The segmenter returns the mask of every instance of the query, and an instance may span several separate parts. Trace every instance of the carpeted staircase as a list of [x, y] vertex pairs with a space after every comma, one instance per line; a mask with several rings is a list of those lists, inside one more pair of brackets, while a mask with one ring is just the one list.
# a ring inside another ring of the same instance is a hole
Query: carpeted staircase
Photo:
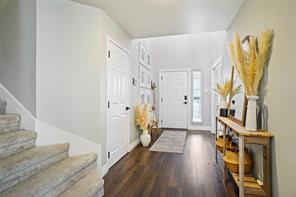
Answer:
[[68, 157], [69, 149], [69, 143], [43, 146], [36, 147], [35, 144], [37, 136], [37, 132], [31, 131], [21, 130], [20, 125], [21, 117], [16, 114], [6, 114], [6, 102], [0, 98], [0, 197], [28, 197], [26, 196], [46, 197], [60, 196], [67, 197], [84, 197], [103, 196], [104, 191], [103, 186], [104, 183], [97, 170], [97, 158], [96, 154], [89, 154], [72, 157]]

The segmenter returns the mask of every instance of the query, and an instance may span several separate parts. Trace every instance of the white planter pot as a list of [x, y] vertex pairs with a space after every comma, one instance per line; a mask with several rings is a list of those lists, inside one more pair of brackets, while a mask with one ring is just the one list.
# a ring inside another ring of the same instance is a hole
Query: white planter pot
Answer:
[[257, 102], [258, 96], [247, 96], [248, 102], [247, 108], [246, 121], [246, 130], [251, 131], [257, 131]]
[[224, 97], [220, 97], [220, 101], [219, 106], [221, 108], [227, 108], [228, 106], [228, 102], [225, 100], [228, 98]]
[[151, 141], [151, 137], [148, 133], [148, 131], [143, 131], [142, 135], [140, 137], [141, 142], [143, 146], [148, 146], [149, 145]]

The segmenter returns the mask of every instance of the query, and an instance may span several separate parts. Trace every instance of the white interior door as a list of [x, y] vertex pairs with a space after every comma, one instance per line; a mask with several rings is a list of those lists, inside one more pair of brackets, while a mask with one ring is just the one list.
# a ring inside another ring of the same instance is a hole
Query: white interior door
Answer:
[[107, 146], [108, 162], [109, 168], [115, 163], [123, 156], [127, 153], [128, 149], [129, 125], [129, 101], [128, 97], [129, 93], [129, 80], [129, 55], [126, 51], [122, 49], [113, 42], [109, 40], [108, 47], [109, 48], [108, 55], [107, 94], [108, 94], [107, 125]]
[[188, 73], [185, 71], [170, 71], [166, 72], [161, 72], [161, 120], [161, 124], [163, 128], [175, 128], [186, 129], [188, 121], [187, 122], [188, 114]]

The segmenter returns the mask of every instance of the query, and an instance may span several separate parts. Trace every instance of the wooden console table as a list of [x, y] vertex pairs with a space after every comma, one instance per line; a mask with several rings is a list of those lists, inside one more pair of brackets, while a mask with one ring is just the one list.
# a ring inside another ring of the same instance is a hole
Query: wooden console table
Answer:
[[[237, 135], [239, 140], [239, 174], [237, 174], [230, 172], [232, 176], [239, 188], [239, 197], [250, 196], [271, 196], [271, 139], [274, 135], [270, 132], [260, 130], [253, 132], [248, 131], [242, 126], [230, 119], [226, 117], [216, 117], [216, 135], [217, 137], [218, 121], [223, 125], [223, 157], [226, 152], [226, 133], [228, 128]], [[263, 173], [264, 181], [263, 186], [260, 186], [252, 175], [245, 175], [244, 170], [244, 154], [245, 144], [255, 144], [263, 146]], [[227, 168], [225, 164], [224, 175], [224, 181], [226, 184]], [[216, 149], [216, 160], [217, 158], [217, 147]]]

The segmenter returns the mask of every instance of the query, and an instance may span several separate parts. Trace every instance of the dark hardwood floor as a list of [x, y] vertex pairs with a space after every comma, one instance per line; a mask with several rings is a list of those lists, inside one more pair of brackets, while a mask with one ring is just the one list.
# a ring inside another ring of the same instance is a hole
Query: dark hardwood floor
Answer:
[[223, 174], [221, 169], [215, 162], [215, 152], [212, 140], [212, 135], [207, 132], [192, 132], [188, 131], [185, 146], [184, 154], [173, 153], [153, 152], [149, 151], [149, 148], [139, 145], [112, 167], [104, 178], [105, 182], [104, 188], [106, 197], [113, 196], [125, 196], [132, 197], [147, 196], [156, 197], [160, 196], [172, 197], [176, 196], [191, 197], [222, 197], [227, 196], [227, 191], [223, 182]]

